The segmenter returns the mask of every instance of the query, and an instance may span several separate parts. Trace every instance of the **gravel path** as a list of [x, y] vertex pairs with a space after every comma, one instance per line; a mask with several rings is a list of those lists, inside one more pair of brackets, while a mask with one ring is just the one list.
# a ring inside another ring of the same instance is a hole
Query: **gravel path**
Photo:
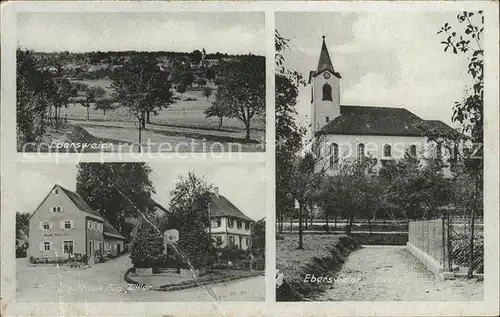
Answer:
[[473, 280], [450, 280], [440, 283], [419, 261], [406, 251], [404, 246], [364, 246], [364, 248], [351, 253], [337, 277], [346, 279], [339, 279], [326, 292], [317, 296], [312, 300], [321, 301], [375, 301], [379, 300], [396, 301], [456, 301], [483, 300], [483, 282], [477, 282]]
[[65, 267], [43, 266], [32, 267], [27, 265], [27, 259], [17, 259], [16, 286], [16, 301], [23, 302], [128, 302], [151, 301], [155, 302], [170, 301], [212, 301], [216, 300], [225, 301], [265, 301], [265, 277], [261, 276], [208, 286], [192, 288], [178, 291], [163, 292], [140, 289], [128, 290], [128, 285], [123, 279], [124, 272], [131, 266], [129, 255], [125, 255], [110, 261], [95, 265], [85, 269], [78, 269]]

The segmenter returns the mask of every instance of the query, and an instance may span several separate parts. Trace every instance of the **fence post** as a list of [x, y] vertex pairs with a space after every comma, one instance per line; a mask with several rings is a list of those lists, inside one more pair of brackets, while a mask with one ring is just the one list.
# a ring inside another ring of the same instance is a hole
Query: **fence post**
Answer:
[[447, 220], [447, 245], [448, 253], [447, 251], [448, 265], [449, 271], [452, 272], [452, 247], [451, 242], [452, 244], [451, 237], [450, 217], [450, 212], [448, 211], [446, 212]]

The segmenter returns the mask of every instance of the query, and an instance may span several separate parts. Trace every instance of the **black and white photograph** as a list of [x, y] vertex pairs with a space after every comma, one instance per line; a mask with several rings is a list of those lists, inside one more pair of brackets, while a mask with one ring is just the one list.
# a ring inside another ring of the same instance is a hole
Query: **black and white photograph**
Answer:
[[275, 16], [276, 72], [276, 301], [483, 301], [485, 257], [483, 219], [483, 178], [484, 14], [481, 10], [457, 12], [277, 12]]
[[146, 302], [265, 301], [265, 200], [261, 199], [266, 191], [266, 178], [263, 164], [183, 164], [153, 163], [86, 163], [72, 164], [18, 163], [16, 230], [16, 302]]
[[24, 12], [17, 15], [17, 148], [20, 152], [265, 152], [265, 53], [264, 14], [260, 12], [136, 12], [62, 12], [58, 13]]

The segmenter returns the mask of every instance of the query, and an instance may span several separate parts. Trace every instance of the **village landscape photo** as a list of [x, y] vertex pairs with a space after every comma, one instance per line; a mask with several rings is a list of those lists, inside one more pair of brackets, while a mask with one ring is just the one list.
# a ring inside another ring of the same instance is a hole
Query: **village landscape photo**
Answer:
[[82, 163], [76, 164], [18, 163], [16, 230], [16, 302], [182, 302], [265, 301], [265, 241], [266, 187], [265, 165], [258, 163], [207, 163], [203, 165], [178, 163]]
[[17, 146], [19, 152], [229, 152], [265, 152], [265, 62], [264, 13], [229, 12], [99, 13], [70, 12], [56, 13], [18, 13], [17, 26]]
[[275, 16], [276, 75], [276, 301], [483, 301], [485, 256], [483, 216], [487, 211], [483, 209], [483, 45], [484, 17], [482, 11], [465, 12], [277, 12]]

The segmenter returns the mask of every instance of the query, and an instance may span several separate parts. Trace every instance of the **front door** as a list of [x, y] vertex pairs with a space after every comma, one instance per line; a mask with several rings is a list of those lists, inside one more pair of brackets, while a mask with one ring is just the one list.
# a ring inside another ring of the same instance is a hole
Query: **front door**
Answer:
[[120, 243], [117, 243], [117, 254], [120, 254], [121, 252], [121, 247]]
[[242, 238], [243, 237], [239, 236], [239, 245], [240, 249], [243, 249], [242, 244]]

